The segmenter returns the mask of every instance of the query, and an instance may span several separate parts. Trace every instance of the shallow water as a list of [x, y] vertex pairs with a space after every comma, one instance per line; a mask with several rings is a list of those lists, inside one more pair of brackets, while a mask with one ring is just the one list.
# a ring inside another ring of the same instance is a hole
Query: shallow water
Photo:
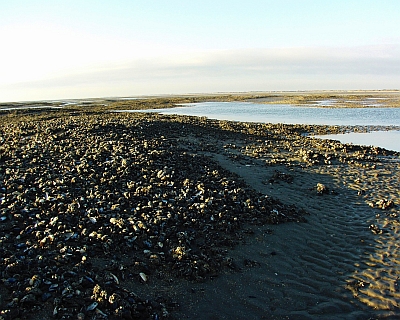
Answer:
[[176, 108], [152, 110], [154, 112], [159, 112], [163, 114], [175, 114], [184, 115], [203, 116], [214, 119], [248, 122], [279, 123], [292, 124], [344, 125], [365, 125], [400, 126], [400, 108], [324, 108], [313, 106], [302, 107], [285, 104], [258, 104], [247, 102], [205, 102], [203, 103], [197, 103], [183, 104]]
[[12, 107], [0, 108], [0, 111], [10, 111], [19, 110], [36, 109], [62, 109], [62, 107], [58, 106], [16, 106]]
[[400, 152], [400, 131], [373, 131], [375, 132], [363, 133], [352, 133], [340, 134], [320, 135], [312, 136], [316, 138], [339, 140], [342, 143], [351, 143], [359, 145], [374, 146], [378, 146], [386, 149]]
[[[284, 104], [259, 104], [248, 102], [203, 102], [201, 103], [193, 103], [183, 104], [176, 108], [143, 110], [142, 112], [157, 112], [163, 114], [173, 114], [193, 116], [204, 116], [212, 119], [248, 122], [299, 124], [333, 125], [368, 126], [400, 126], [400, 108], [325, 108], [314, 106], [307, 106], [303, 107]], [[318, 136], [321, 138], [334, 139], [346, 143], [377, 146], [391, 150], [400, 151], [400, 131], [379, 131], [381, 132], [363, 133], [356, 133], [340, 135]]]

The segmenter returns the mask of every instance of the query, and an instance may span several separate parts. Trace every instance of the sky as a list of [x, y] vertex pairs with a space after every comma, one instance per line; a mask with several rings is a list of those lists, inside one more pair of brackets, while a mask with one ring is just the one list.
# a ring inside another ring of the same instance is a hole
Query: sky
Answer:
[[0, 102], [150, 95], [258, 91], [400, 89], [400, 0], [248, 0], [244, 1], [228, 0], [83, 0], [8, 0], [0, 2]]

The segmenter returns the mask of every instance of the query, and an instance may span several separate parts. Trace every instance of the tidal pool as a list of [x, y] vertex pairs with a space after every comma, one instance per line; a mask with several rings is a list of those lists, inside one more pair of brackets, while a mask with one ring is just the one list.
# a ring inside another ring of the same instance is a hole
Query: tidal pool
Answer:
[[202, 116], [213, 119], [247, 122], [277, 123], [294, 124], [340, 125], [361, 125], [400, 126], [400, 108], [379, 108], [375, 107], [365, 108], [326, 108], [314, 106], [295, 106], [287, 104], [259, 104], [248, 102], [203, 102], [199, 103], [194, 103], [182, 104], [175, 108], [142, 110], [145, 112], [155, 112], [163, 114], [172, 114], [194, 116]]
[[[400, 127], [400, 108], [387, 108], [377, 107], [355, 108], [330, 108], [314, 106], [295, 106], [287, 104], [260, 104], [248, 102], [202, 102], [200, 103], [194, 103], [182, 104], [174, 108], [142, 110], [120, 110], [117, 112], [155, 112], [163, 114], [171, 114], [206, 117], [211, 119], [237, 121], [245, 122], [274, 123], [318, 125], [357, 126], [391, 126]], [[346, 143], [377, 146], [391, 150], [400, 151], [400, 131], [379, 131], [367, 133], [353, 133], [338, 135], [325, 135], [316, 137], [328, 139], [334, 139]]]
[[400, 152], [400, 131], [372, 131], [374, 132], [362, 133], [354, 133], [356, 132], [341, 134], [318, 135], [312, 136], [316, 138], [327, 139], [338, 140], [342, 143], [351, 143], [359, 145], [374, 146], [378, 146], [386, 149]]

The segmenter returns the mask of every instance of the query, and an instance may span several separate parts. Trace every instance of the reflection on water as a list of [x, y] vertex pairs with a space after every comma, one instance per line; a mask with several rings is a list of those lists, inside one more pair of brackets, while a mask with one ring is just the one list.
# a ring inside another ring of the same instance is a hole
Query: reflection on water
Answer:
[[154, 112], [159, 112], [163, 114], [176, 114], [183, 115], [204, 116], [213, 119], [252, 122], [275, 123], [298, 124], [339, 125], [377, 125], [388, 126], [393, 125], [400, 126], [400, 108], [324, 108], [307, 106], [307, 107], [294, 106], [286, 104], [258, 104], [246, 102], [206, 102], [202, 103], [197, 103], [183, 104], [178, 108], [151, 110]]
[[45, 105], [41, 106], [18, 106], [12, 107], [0, 108], [0, 111], [10, 111], [19, 110], [36, 109], [62, 109], [62, 107], [58, 106], [48, 106]]
[[386, 149], [400, 152], [400, 131], [373, 131], [375, 132], [363, 133], [351, 133], [341, 134], [319, 135], [314, 136], [312, 137], [326, 139], [338, 140], [342, 143], [351, 143], [359, 145], [374, 146], [378, 146]]
[[[176, 108], [143, 110], [142, 112], [155, 112], [163, 114], [173, 114], [193, 116], [204, 116], [213, 119], [247, 122], [298, 124], [332, 125], [369, 126], [400, 126], [400, 108], [340, 108], [302, 107], [285, 104], [259, 104], [247, 102], [203, 102], [201, 103], [195, 103], [183, 104]], [[375, 132], [366, 134], [360, 133], [355, 133], [337, 136], [338, 135], [321, 136], [321, 138], [340, 140], [341, 142], [377, 146], [391, 150], [400, 151], [400, 136], [399, 131], [387, 131], [383, 132]], [[129, 110], [120, 110], [121, 113]]]

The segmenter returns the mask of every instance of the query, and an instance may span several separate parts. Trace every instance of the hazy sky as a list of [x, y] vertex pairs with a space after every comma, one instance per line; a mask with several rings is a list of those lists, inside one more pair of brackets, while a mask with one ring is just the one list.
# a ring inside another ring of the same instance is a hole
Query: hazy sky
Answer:
[[140, 95], [145, 94], [224, 92], [229, 91], [312, 90], [319, 89], [400, 89], [400, 0], [241, 0], [189, 0], [95, 0], [7, 0], [0, 2], [0, 101], [11, 101]]

